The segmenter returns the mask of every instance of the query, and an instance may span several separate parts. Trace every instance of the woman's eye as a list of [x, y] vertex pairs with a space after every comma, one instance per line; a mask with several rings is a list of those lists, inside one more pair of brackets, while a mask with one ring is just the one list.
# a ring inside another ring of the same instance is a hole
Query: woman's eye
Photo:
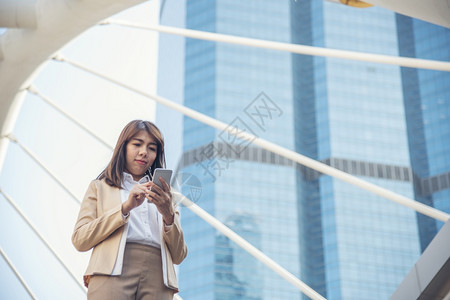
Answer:
[[139, 147], [140, 145], [141, 144], [135, 143], [132, 145]]
[[156, 151], [156, 148], [152, 147], [149, 147], [149, 150], [152, 151]]

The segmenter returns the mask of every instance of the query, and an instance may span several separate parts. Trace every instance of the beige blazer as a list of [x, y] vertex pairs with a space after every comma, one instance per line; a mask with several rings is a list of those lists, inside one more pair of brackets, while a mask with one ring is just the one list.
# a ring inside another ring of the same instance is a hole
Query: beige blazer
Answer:
[[[79, 251], [87, 251], [94, 247], [92, 252], [88, 266], [84, 276], [84, 282], [87, 288], [91, 276], [95, 274], [110, 275], [112, 272], [118, 255], [120, 242], [124, 230], [124, 226], [128, 221], [128, 217], [125, 220], [122, 215], [121, 204], [120, 189], [110, 186], [103, 180], [94, 180], [90, 184], [82, 202], [78, 217], [72, 237], [72, 241], [75, 247]], [[179, 264], [183, 261], [187, 254], [187, 247], [185, 243], [179, 219], [179, 213], [176, 211], [173, 225], [170, 230], [166, 232], [162, 229], [163, 235], [161, 247], [165, 247], [162, 253], [165, 253], [166, 264], [166, 277], [164, 281], [168, 287], [178, 291], [178, 282], [173, 264]], [[173, 193], [173, 197], [177, 197], [181, 194]]]

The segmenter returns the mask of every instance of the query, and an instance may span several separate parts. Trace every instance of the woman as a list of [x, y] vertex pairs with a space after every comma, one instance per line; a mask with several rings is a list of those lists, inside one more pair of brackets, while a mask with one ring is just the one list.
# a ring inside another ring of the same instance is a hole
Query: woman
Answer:
[[160, 176], [163, 189], [151, 182], [151, 172], [157, 168], [165, 168], [164, 141], [159, 129], [152, 122], [136, 120], [126, 125], [119, 137], [111, 160], [108, 165], [100, 174], [97, 179], [91, 182], [82, 202], [72, 239], [75, 248], [80, 251], [87, 251], [94, 247], [84, 279], [85, 284], [88, 289], [88, 299], [172, 299], [174, 293], [178, 292], [177, 279], [173, 264], [180, 264], [188, 254], [179, 219], [179, 215], [173, 204], [175, 193], [171, 193], [168, 183]]

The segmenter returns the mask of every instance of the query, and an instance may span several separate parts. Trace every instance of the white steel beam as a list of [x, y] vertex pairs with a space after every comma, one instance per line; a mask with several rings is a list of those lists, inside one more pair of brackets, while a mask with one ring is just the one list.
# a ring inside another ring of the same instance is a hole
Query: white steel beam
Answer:
[[39, 238], [44, 244], [47, 248], [58, 261], [65, 270], [77, 284], [81, 289], [84, 293], [86, 293], [86, 289], [84, 287], [77, 279], [75, 275], [74, 275], [63, 261], [61, 257], [58, 255], [56, 251], [44, 237], [45, 236], [41, 235], [36, 227], [31, 221], [31, 220], [26, 217], [24, 213], [6, 193], [0, 188], [0, 192], [9, 203], [12, 206], [25, 222], [33, 231]]
[[295, 276], [270, 258], [222, 223], [190, 200], [182, 195], [180, 202], [186, 207], [192, 211], [201, 218], [224, 235], [265, 265], [278, 274], [287, 281], [299, 289], [299, 290], [312, 299], [327, 300], [322, 296]]
[[277, 50], [282, 51], [300, 54], [318, 56], [339, 58], [353, 60], [377, 63], [396, 65], [404, 67], [419, 68], [443, 71], [450, 71], [450, 62], [403, 57], [385, 55], [343, 50], [333, 49], [271, 41], [251, 38], [239, 37], [230, 35], [207, 32], [195, 30], [165, 26], [160, 25], [156, 26], [147, 25], [111, 19], [108, 19], [99, 23], [100, 25], [113, 24], [141, 29], [156, 31], [162, 33], [173, 34], [191, 38], [218, 42], [222, 42], [253, 47]]
[[[12, 133], [16, 122], [26, 94], [26, 91], [22, 90], [18, 93], [14, 99], [11, 103], [8, 114], [7, 114], [2, 127], [1, 126], [0, 141], [0, 173], [1, 173], [6, 156], [8, 149], [9, 144], [9, 140], [6, 136]], [[1, 108], [1, 102], [0, 105]]]
[[13, 264], [4, 251], [0, 245], [0, 253], [17, 278], [20, 282], [26, 291], [32, 299], [37, 299], [37, 298], [26, 283], [25, 281]]
[[58, 184], [61, 188], [65, 190], [78, 205], [82, 203], [81, 202], [68, 188], [58, 179], [56, 175], [51, 172], [37, 157], [32, 151], [18, 141], [16, 137], [15, 137], [11, 134], [10, 134], [6, 136], [9, 140], [15, 143], [32, 159]]
[[349, 183], [410, 208], [435, 219], [445, 222], [450, 219], [450, 215], [439, 210], [376, 185], [317, 161], [300, 154], [294, 151], [287, 149], [276, 144], [265, 140], [241, 130], [189, 108], [164, 98], [138, 89], [114, 79], [108, 76], [93, 70], [79, 63], [66, 58], [58, 53], [53, 59], [64, 62], [95, 75], [145, 97], [149, 98], [161, 104], [180, 112], [185, 115], [217, 129], [225, 131], [242, 139], [248, 140], [264, 149], [280, 155], [307, 167]]
[[30, 85], [27, 89], [30, 93], [34, 94], [41, 98], [41, 99], [52, 107], [83, 130], [106, 147], [112, 151], [113, 150], [113, 146], [111, 145], [99, 136], [92, 131], [85, 125], [60, 107], [54, 102], [49, 98], [38, 91], [38, 90], [34, 85]]

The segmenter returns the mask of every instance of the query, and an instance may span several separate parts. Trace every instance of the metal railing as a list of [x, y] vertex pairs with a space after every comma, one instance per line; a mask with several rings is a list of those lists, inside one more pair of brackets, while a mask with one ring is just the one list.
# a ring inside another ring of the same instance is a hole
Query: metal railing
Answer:
[[107, 19], [99, 24], [102, 25], [112, 24], [141, 29], [155, 31], [162, 33], [172, 34], [197, 39], [234, 44], [253, 47], [283, 51], [287, 52], [307, 55], [329, 57], [360, 61], [388, 64], [414, 68], [419, 68], [443, 71], [450, 71], [450, 62], [423, 59], [385, 55], [334, 49], [296, 44], [270, 41], [258, 39], [241, 37], [223, 34], [180, 28], [159, 25], [155, 26], [130, 22], [126, 21], [111, 19]]
[[326, 174], [344, 181], [390, 200], [411, 208], [421, 213], [441, 221], [447, 221], [450, 217], [450, 215], [439, 210], [394, 192], [371, 183], [310, 158], [256, 136], [194, 110], [154, 94], [149, 93], [121, 82], [111, 77], [89, 68], [78, 62], [69, 59], [60, 54], [58, 54], [53, 58], [58, 61], [65, 62], [73, 66], [111, 82], [138, 94], [151, 99], [163, 105], [178, 111], [184, 115], [210, 126], [226, 132], [239, 138], [251, 141], [260, 147], [322, 173]]

